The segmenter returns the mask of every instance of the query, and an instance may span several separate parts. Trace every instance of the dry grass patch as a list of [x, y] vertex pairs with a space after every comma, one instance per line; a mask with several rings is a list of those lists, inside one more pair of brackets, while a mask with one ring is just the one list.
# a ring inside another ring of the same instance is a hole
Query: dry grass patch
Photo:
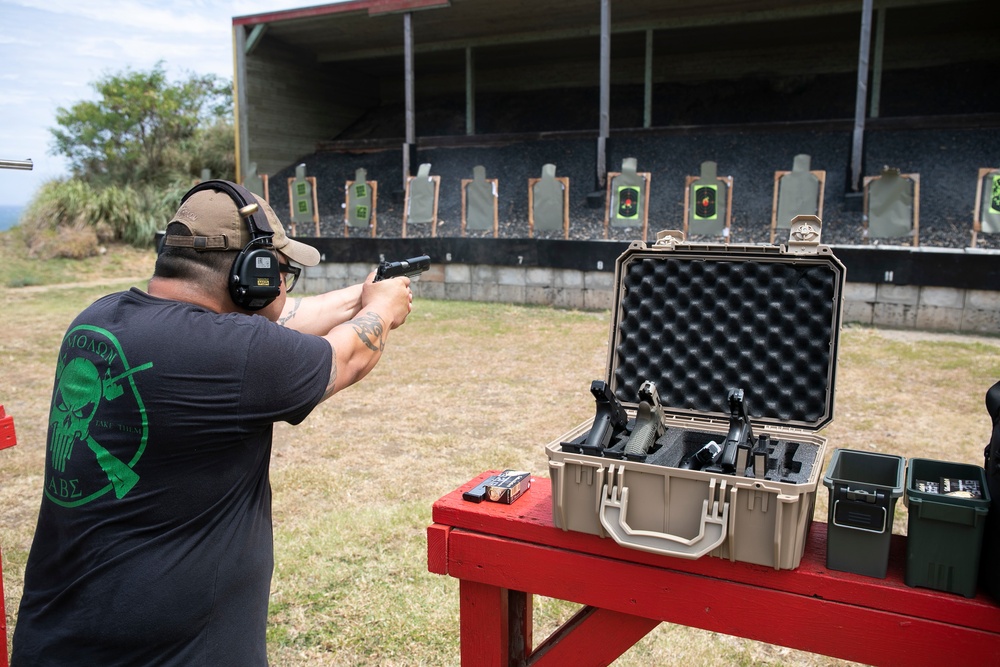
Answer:
[[[324, 404], [300, 426], [277, 425], [272, 460], [276, 560], [268, 641], [271, 664], [294, 667], [325, 665], [454, 665], [458, 663], [458, 581], [427, 573], [425, 533], [435, 500], [485, 470], [516, 466], [547, 477], [544, 445], [594, 415], [589, 382], [604, 375], [610, 314], [503, 305], [419, 300], [407, 325], [392, 333], [386, 355], [370, 377]], [[842, 336], [834, 423], [822, 433], [836, 446], [981, 464], [989, 427], [983, 404], [984, 391], [1000, 376], [1000, 339], [930, 335], [847, 327]], [[7, 324], [0, 346], [0, 401], [15, 418], [19, 446], [0, 453], [0, 516], [8, 623], [13, 628], [26, 556], [40, 497], [46, 423], [57, 345], [72, 316], [107, 289], [6, 290], [1, 300]], [[615, 664], [622, 665], [831, 665], [839, 661], [684, 627], [661, 625]], [[536, 597], [535, 634], [540, 640], [576, 610], [573, 604]], [[816, 517], [825, 521], [827, 492], [819, 486]]]

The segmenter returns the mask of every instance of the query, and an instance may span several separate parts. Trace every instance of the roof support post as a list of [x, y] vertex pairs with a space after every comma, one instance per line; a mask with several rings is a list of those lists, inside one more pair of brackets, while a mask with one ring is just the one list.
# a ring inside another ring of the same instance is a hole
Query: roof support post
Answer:
[[880, 98], [883, 62], [885, 26], [887, 14], [887, 8], [881, 7], [877, 10], [876, 19], [874, 53], [872, 67], [872, 79], [870, 109], [869, 115], [873, 118], [878, 118], [880, 113]]
[[475, 134], [475, 80], [474, 53], [472, 47], [467, 46], [465, 50], [466, 82], [466, 134], [470, 136]]
[[247, 44], [246, 31], [243, 25], [233, 25], [234, 73], [233, 81], [234, 91], [235, 176], [236, 183], [241, 183], [245, 174], [249, 172], [249, 144], [248, 107], [246, 91], [247, 74], [246, 67], [246, 56]]
[[863, 0], [862, 15], [859, 49], [856, 100], [851, 156], [849, 188], [852, 192], [857, 193], [861, 192], [862, 176], [862, 166], [869, 65], [869, 56], [871, 45], [871, 31], [873, 0]]
[[407, 12], [403, 15], [404, 23], [404, 61], [405, 129], [405, 144], [403, 152], [403, 163], [402, 186], [404, 192], [408, 176], [413, 175], [410, 157], [415, 143], [415, 117], [413, 55], [412, 12]]
[[606, 186], [607, 166], [606, 146], [609, 133], [610, 122], [609, 118], [610, 96], [610, 0], [601, 0], [600, 68], [599, 131], [597, 150], [597, 164], [596, 177], [598, 189], [602, 189]]
[[644, 105], [643, 128], [650, 128], [652, 124], [652, 91], [653, 83], [652, 79], [653, 65], [653, 29], [646, 30], [645, 59], [644, 86]]

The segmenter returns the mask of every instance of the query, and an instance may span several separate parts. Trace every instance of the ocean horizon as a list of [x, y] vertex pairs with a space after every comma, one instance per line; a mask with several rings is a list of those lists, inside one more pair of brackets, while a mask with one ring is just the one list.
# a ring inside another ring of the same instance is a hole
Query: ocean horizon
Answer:
[[26, 206], [8, 205], [0, 205], [0, 231], [5, 231], [17, 224]]

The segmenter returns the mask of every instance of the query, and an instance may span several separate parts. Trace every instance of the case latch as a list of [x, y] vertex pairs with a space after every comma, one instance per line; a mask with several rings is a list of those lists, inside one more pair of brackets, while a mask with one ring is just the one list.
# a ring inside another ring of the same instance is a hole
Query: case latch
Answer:
[[676, 245], [684, 242], [685, 238], [684, 233], [679, 230], [663, 230], [658, 232], [657, 231], [656, 240], [653, 247], [656, 248], [673, 249]]
[[820, 242], [822, 223], [819, 217], [814, 215], [797, 215], [791, 221], [788, 245], [788, 252], [794, 254], [817, 254]]

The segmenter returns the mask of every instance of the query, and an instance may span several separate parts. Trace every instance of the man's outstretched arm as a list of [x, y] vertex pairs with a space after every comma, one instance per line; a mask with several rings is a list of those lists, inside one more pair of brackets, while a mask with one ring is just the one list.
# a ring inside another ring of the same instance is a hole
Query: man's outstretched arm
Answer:
[[403, 324], [411, 309], [412, 297], [409, 287], [410, 279], [403, 277], [374, 283], [368, 282], [362, 284], [359, 298], [361, 305], [356, 314], [348, 320], [332, 327], [324, 336], [333, 348], [333, 361], [330, 378], [324, 399], [362, 379], [373, 369], [381, 357], [390, 331]]
[[333, 328], [351, 319], [357, 315], [361, 307], [362, 283], [317, 295], [287, 299], [277, 323], [300, 332], [323, 336]]

